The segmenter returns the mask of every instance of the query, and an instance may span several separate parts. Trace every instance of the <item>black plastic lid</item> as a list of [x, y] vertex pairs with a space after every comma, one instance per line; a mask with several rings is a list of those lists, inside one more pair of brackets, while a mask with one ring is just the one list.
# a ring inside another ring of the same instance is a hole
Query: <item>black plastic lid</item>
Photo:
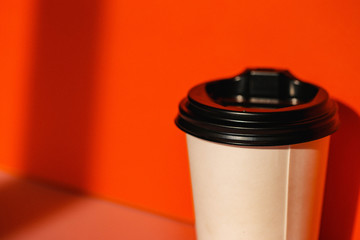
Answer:
[[183, 131], [196, 137], [215, 142], [235, 145], [258, 146], [270, 146], [294, 144], [319, 139], [335, 132], [339, 124], [336, 102], [330, 99], [328, 94], [323, 88], [298, 80], [286, 70], [264, 69], [248, 69], [233, 78], [208, 82], [197, 85], [190, 90], [187, 97], [180, 102], [179, 113], [175, 121], [177, 126]]

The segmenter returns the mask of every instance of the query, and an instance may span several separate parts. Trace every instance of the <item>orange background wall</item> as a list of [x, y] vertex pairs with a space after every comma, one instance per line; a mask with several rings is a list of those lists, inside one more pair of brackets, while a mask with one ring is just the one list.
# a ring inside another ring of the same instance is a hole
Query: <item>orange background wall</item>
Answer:
[[141, 1], [119, 0], [40, 0], [34, 1], [4, 0], [0, 9], [0, 71], [2, 82], [0, 90], [0, 168], [10, 172], [46, 180], [59, 185], [71, 187], [98, 196], [152, 211], [193, 223], [192, 202], [184, 135], [173, 123], [179, 101], [194, 84], [211, 79], [233, 76], [247, 67], [274, 67], [290, 69], [296, 76], [322, 86], [339, 102], [342, 126], [332, 139], [321, 233], [321, 239], [360, 239], [360, 200], [359, 196], [360, 172], [360, 79], [359, 75], [360, 37], [360, 3], [354, 0], [332, 1], [303, 1], [227, 0], [169, 1], [165, 0]]

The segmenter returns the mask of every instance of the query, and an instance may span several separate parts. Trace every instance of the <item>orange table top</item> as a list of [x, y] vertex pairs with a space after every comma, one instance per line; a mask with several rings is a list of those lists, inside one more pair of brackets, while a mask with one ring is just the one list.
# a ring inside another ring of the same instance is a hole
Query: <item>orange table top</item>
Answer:
[[104, 200], [94, 198], [70, 192], [27, 180], [17, 178], [1, 171], [0, 172], [0, 239], [13, 240], [40, 240], [47, 239], [56, 240], [73, 239], [80, 240], [84, 239], [89, 240], [109, 239], [138, 240], [144, 239], [149, 240], [153, 239], [160, 240], [164, 239], [181, 240], [195, 240], [195, 231], [193, 225], [181, 222], [161, 216], [124, 206]]

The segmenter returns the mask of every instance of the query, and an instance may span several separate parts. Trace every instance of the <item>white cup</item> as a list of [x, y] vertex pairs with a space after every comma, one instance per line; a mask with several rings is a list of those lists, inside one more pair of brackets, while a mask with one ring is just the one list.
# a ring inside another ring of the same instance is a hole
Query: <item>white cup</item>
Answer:
[[272, 147], [258, 147], [236, 146], [207, 141], [187, 134], [187, 141], [191, 174], [195, 212], [197, 240], [314, 240], [318, 239], [320, 221], [329, 142], [329, 136], [313, 141], [297, 144]]
[[332, 100], [324, 88], [301, 81], [287, 71], [270, 69], [248, 69], [241, 74], [232, 78], [203, 83], [193, 87], [179, 105], [179, 113], [175, 121], [178, 127], [186, 133], [188, 148], [193, 191], [197, 235], [199, 240], [314, 240], [318, 239], [320, 221], [330, 135], [336, 131], [339, 123], [336, 103]]

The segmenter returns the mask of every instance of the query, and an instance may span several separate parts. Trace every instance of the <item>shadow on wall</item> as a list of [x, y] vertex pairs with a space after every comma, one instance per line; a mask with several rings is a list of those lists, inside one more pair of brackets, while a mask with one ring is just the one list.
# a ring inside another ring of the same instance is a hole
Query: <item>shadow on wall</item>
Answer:
[[29, 88], [29, 115], [27, 133], [25, 137], [24, 169], [29, 173], [51, 179], [64, 181], [81, 186], [86, 185], [87, 179], [87, 173], [90, 158], [92, 121], [93, 114], [96, 83], [95, 74], [98, 31], [99, 5], [98, 0], [82, 1], [65, 1], [61, 0], [51, 1], [41, 0], [39, 7], [33, 73]]
[[338, 102], [341, 124], [339, 129], [332, 137], [330, 147], [324, 202], [321, 227], [320, 236], [320, 240], [351, 240], [355, 222], [360, 184], [360, 122], [360, 117], [350, 108], [344, 104]]
[[[75, 185], [79, 188], [86, 185], [88, 180], [87, 174], [91, 160], [89, 155], [90, 151], [94, 95], [96, 85], [95, 72], [99, 32], [99, 24], [101, 5], [99, 0], [82, 0], [78, 1], [66, 0], [38, 0], [36, 8], [37, 14], [35, 34], [33, 64], [29, 84], [27, 131], [25, 137], [23, 160], [23, 170], [31, 176], [48, 179], [58, 182]], [[13, 182], [0, 187], [0, 212], [2, 216], [0, 220], [0, 235], [2, 239], [39, 219], [48, 217], [71, 203], [68, 199], [57, 199], [51, 196], [45, 197], [39, 193], [25, 192], [21, 184]], [[3, 213], [8, 213], [12, 208], [14, 217], [4, 217]]]

